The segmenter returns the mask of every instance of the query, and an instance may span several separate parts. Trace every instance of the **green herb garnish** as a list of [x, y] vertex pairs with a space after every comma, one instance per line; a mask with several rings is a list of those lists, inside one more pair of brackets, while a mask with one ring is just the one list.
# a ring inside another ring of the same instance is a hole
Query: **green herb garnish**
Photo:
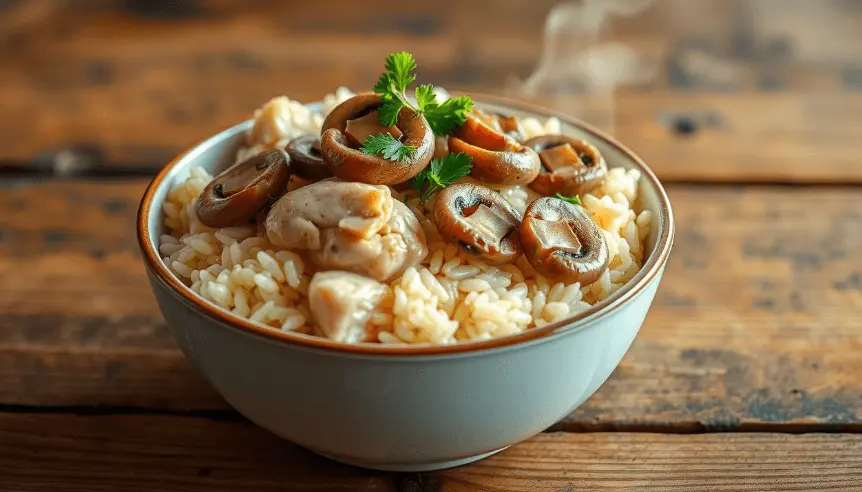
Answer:
[[580, 198], [576, 195], [570, 196], [564, 196], [559, 193], [555, 193], [552, 197], [565, 201], [574, 205], [582, 205]]
[[448, 154], [440, 159], [433, 159], [427, 167], [412, 179], [409, 182], [410, 187], [420, 193], [420, 204], [425, 202], [439, 189], [444, 188], [464, 176], [470, 173], [472, 166], [472, 158], [464, 153]]
[[451, 98], [441, 104], [437, 102], [432, 85], [421, 85], [415, 89], [416, 105], [412, 104], [407, 98], [406, 89], [417, 78], [412, 73], [416, 68], [417, 64], [412, 54], [405, 52], [398, 52], [388, 55], [385, 66], [387, 72], [383, 73], [374, 87], [374, 92], [380, 94], [383, 101], [382, 106], [378, 110], [379, 121], [386, 126], [393, 126], [397, 121], [400, 110], [405, 107], [412, 109], [417, 115], [424, 115], [435, 135], [446, 135], [465, 122], [467, 113], [472, 109], [473, 100], [466, 96]]
[[363, 141], [362, 152], [366, 154], [378, 154], [389, 160], [396, 161], [400, 161], [412, 155], [416, 147], [403, 144], [403, 143], [388, 133], [380, 133], [368, 137]]

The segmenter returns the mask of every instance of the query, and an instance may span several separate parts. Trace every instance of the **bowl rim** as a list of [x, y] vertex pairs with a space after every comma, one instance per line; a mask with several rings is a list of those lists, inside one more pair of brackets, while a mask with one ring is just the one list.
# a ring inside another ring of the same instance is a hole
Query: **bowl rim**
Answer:
[[154, 277], [181, 298], [222, 324], [245, 333], [290, 345], [363, 355], [405, 356], [458, 354], [503, 348], [552, 337], [556, 338], [598, 324], [597, 321], [615, 312], [645, 289], [663, 269], [668, 260], [675, 232], [672, 208], [666, 192], [655, 174], [638, 155], [612, 137], [579, 119], [534, 104], [500, 96], [472, 92], [464, 93], [480, 104], [484, 103], [509, 108], [545, 118], [555, 117], [617, 150], [632, 162], [656, 193], [659, 201], [658, 217], [661, 228], [657, 237], [656, 248], [633, 279], [606, 299], [571, 318], [516, 334], [479, 341], [467, 341], [450, 344], [429, 344], [403, 345], [366, 343], [352, 344], [334, 341], [323, 337], [281, 331], [260, 325], [213, 304], [196, 294], [168, 270], [149, 234], [149, 217], [153, 210], [155, 193], [161, 186], [167, 186], [166, 179], [181, 162], [198, 148], [217, 141], [236, 128], [248, 124], [247, 120], [211, 136], [180, 153], [161, 169], [145, 190], [138, 210], [136, 233], [145, 265]]

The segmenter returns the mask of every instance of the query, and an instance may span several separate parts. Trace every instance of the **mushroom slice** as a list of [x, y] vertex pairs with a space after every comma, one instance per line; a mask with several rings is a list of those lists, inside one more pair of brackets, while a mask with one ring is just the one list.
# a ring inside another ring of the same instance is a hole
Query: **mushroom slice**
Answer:
[[522, 143], [526, 138], [526, 134], [519, 120], [516, 116], [508, 115], [504, 115], [500, 113], [487, 113], [478, 109], [472, 110], [481, 121], [496, 131], [506, 135]]
[[332, 173], [326, 165], [320, 151], [320, 138], [310, 135], [305, 135], [294, 139], [289, 142], [285, 149], [290, 157], [294, 170], [295, 174], [307, 180], [318, 181], [332, 176]]
[[[430, 161], [434, 152], [434, 135], [424, 116], [418, 115], [408, 108], [404, 108], [400, 111], [396, 125], [392, 127], [382, 126], [377, 119], [377, 110], [382, 104], [379, 94], [362, 94], [349, 99], [338, 106], [328, 115], [323, 124], [321, 138], [321, 153], [332, 174], [347, 181], [354, 181], [372, 184], [395, 184], [405, 182], [420, 172]], [[417, 148], [411, 155], [400, 161], [391, 161], [380, 156], [363, 153], [360, 147], [365, 137], [380, 133], [388, 133], [405, 145]]]
[[284, 194], [292, 171], [291, 160], [285, 150], [273, 149], [258, 154], [232, 167], [215, 177], [202, 192], [196, 203], [196, 212], [200, 221], [205, 225], [217, 228], [249, 224], [257, 214]]
[[522, 217], [500, 194], [485, 187], [471, 184], [453, 184], [441, 190], [436, 198], [434, 213], [435, 221], [440, 234], [447, 240], [456, 242], [467, 250], [482, 257], [490, 264], [501, 264], [513, 261], [521, 254], [521, 247], [518, 237], [518, 225]]
[[572, 137], [561, 135], [544, 135], [528, 140], [525, 145], [534, 149], [539, 154], [542, 164], [542, 169], [530, 185], [531, 189], [543, 195], [551, 195], [558, 193], [568, 196], [583, 194], [599, 186], [605, 178], [607, 173], [607, 165], [604, 159], [595, 147], [584, 141]]
[[517, 117], [513, 116], [498, 115], [498, 124], [502, 132], [522, 143], [526, 138], [526, 134], [523, 127]]
[[448, 139], [449, 151], [453, 153], [465, 153], [471, 157], [473, 164], [471, 175], [486, 182], [509, 185], [530, 183], [538, 174], [540, 167], [540, 158], [534, 150], [521, 144], [509, 136], [498, 131], [482, 121], [476, 114], [468, 114], [465, 123]]
[[317, 272], [312, 278], [308, 290], [309, 306], [315, 322], [326, 337], [339, 342], [354, 343], [364, 341], [367, 333], [366, 327], [373, 312], [386, 293], [386, 286], [365, 276], [343, 271]]
[[384, 126], [379, 120], [378, 112], [375, 110], [361, 117], [346, 121], [344, 132], [347, 136], [351, 144], [356, 147], [361, 147], [363, 143], [368, 137], [383, 133], [387, 133], [397, 140], [402, 138], [403, 134], [397, 126]]
[[580, 282], [584, 286], [596, 281], [609, 266], [609, 253], [604, 235], [584, 209], [557, 198], [545, 197], [534, 201], [527, 209], [520, 227], [520, 237], [526, 258], [535, 269], [544, 275], [555, 280], [570, 283]]

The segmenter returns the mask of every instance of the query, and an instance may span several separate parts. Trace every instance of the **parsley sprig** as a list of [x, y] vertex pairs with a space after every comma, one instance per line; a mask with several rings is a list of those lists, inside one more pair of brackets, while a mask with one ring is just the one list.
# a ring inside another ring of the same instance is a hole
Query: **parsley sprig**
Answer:
[[420, 204], [426, 201], [439, 189], [444, 188], [464, 176], [470, 173], [472, 166], [472, 158], [464, 153], [448, 154], [440, 159], [433, 159], [426, 168], [412, 179], [410, 180], [409, 185], [420, 194]]
[[385, 70], [374, 87], [374, 92], [380, 94], [384, 103], [378, 110], [380, 123], [389, 127], [397, 122], [399, 111], [406, 106], [419, 115], [424, 115], [434, 134], [439, 136], [449, 134], [466, 120], [467, 113], [472, 109], [473, 103], [472, 99], [466, 96], [450, 98], [440, 105], [436, 100], [433, 85], [419, 85], [414, 91], [416, 102], [415, 106], [406, 95], [407, 87], [417, 78], [412, 72], [416, 69], [417, 65], [413, 55], [407, 52], [395, 52], [386, 57]]
[[559, 193], [555, 193], [552, 197], [565, 201], [574, 205], [582, 205], [580, 198], [576, 195], [570, 196], [565, 196]]
[[406, 145], [388, 133], [381, 133], [367, 137], [363, 142], [362, 152], [368, 154], [378, 154], [391, 161], [400, 161], [410, 157], [417, 147]]

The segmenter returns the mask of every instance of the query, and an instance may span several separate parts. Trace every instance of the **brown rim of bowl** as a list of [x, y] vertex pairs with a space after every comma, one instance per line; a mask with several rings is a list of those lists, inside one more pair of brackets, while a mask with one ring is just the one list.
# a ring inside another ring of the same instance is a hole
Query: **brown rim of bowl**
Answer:
[[660, 202], [658, 217], [661, 222], [661, 229], [657, 237], [657, 251], [653, 252], [632, 280], [603, 301], [569, 319], [512, 335], [480, 341], [468, 341], [447, 345], [436, 344], [394, 345], [366, 343], [348, 344], [310, 335], [280, 331], [257, 324], [214, 305], [196, 294], [169, 271], [159, 255], [156, 245], [149, 239], [148, 220], [153, 204], [153, 195], [176, 165], [187, 154], [209, 139], [203, 141], [178, 155], [160, 171], [146, 189], [138, 211], [137, 224], [137, 237], [145, 264], [154, 276], [182, 299], [221, 323], [244, 332], [291, 345], [367, 355], [407, 356], [455, 354], [507, 347], [552, 336], [561, 336], [587, 326], [595, 326], [595, 322], [615, 311], [646, 288], [666, 264], [674, 238], [674, 227], [671, 207], [666, 192], [653, 172], [636, 154], [611, 137], [574, 117], [558, 114], [549, 109], [499, 96], [463, 92], [479, 103], [494, 104], [526, 112], [541, 117], [555, 117], [618, 150], [632, 161], [656, 191]]

